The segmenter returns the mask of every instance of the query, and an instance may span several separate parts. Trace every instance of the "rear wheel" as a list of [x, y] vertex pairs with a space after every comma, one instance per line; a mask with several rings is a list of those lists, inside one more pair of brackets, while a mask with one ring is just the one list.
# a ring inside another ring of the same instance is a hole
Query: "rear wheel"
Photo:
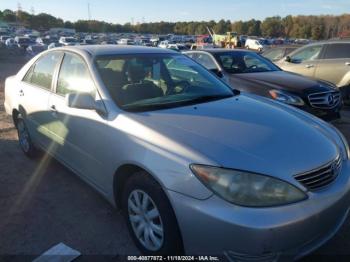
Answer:
[[146, 173], [141, 172], [132, 176], [126, 183], [123, 194], [122, 203], [123, 212], [130, 232], [136, 245], [142, 253], [149, 255], [158, 255], [179, 254], [183, 254], [182, 242], [175, 215], [167, 197], [159, 184], [155, 181]]
[[28, 130], [24, 120], [21, 116], [18, 116], [17, 120], [16, 125], [18, 136], [20, 148], [21, 148], [25, 155], [31, 158], [37, 156], [38, 151], [32, 141]]

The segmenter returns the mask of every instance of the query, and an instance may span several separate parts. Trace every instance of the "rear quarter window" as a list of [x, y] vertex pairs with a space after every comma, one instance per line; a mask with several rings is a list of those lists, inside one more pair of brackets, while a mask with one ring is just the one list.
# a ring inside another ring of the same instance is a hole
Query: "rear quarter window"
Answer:
[[327, 59], [337, 59], [346, 58], [350, 58], [350, 43], [344, 43], [340, 44], [329, 44], [326, 49], [325, 56], [324, 58]]

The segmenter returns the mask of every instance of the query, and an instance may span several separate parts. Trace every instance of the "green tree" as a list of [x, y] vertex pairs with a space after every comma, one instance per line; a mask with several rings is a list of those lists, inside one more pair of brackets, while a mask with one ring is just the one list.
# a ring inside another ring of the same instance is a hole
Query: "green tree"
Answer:
[[13, 10], [5, 9], [3, 12], [2, 17], [3, 15], [3, 20], [7, 22], [15, 22], [16, 20], [16, 16], [15, 12], [11, 11]]
[[217, 34], [225, 34], [225, 33], [230, 31], [231, 27], [231, 23], [230, 21], [226, 21], [222, 19], [222, 20], [219, 21], [213, 28], [214, 32]]
[[290, 15], [286, 16], [286, 17], [282, 19], [282, 23], [284, 30], [284, 34], [286, 37], [290, 37], [290, 35], [293, 29], [294, 24], [293, 17]]
[[277, 16], [273, 17], [269, 17], [264, 20], [261, 25], [261, 27], [262, 35], [265, 36], [277, 37], [284, 36], [284, 28], [282, 22], [281, 17]]

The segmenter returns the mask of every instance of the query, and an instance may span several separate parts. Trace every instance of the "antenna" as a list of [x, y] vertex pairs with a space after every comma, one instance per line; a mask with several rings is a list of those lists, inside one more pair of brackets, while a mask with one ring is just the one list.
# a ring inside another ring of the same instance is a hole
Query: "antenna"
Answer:
[[22, 7], [20, 2], [18, 2], [17, 5], [17, 12], [18, 12], [22, 11]]
[[91, 20], [91, 13], [90, 8], [90, 4], [88, 1], [88, 19]]
[[19, 15], [22, 10], [22, 7], [19, 1], [17, 4], [17, 6], [16, 19], [16, 23], [18, 23], [18, 21]]

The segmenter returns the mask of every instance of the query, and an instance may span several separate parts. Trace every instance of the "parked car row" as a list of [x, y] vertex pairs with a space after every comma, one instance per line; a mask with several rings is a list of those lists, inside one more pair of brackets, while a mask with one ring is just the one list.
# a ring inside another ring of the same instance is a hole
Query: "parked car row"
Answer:
[[[27, 156], [34, 157], [39, 149], [46, 151], [92, 186], [114, 205], [122, 210], [131, 236], [141, 252], [148, 255], [193, 254], [224, 255], [232, 261], [274, 261], [287, 259], [294, 260], [306, 255], [323, 244], [339, 230], [349, 213], [350, 190], [350, 151], [347, 141], [335, 127], [295, 107], [316, 113], [318, 109], [328, 115], [337, 114], [341, 104], [339, 93], [330, 83], [310, 80], [294, 74], [284, 72], [268, 60], [253, 52], [245, 50], [216, 50], [194, 51], [183, 54], [167, 49], [157, 48], [116, 46], [86, 46], [61, 47], [42, 52], [25, 65], [17, 74], [5, 80], [5, 110], [11, 116], [18, 131], [19, 145]], [[327, 93], [324, 105], [324, 98], [317, 95]], [[332, 96], [333, 104], [327, 99]]]
[[343, 104], [340, 93], [333, 84], [324, 81], [307, 78], [300, 75], [286, 72], [282, 70], [267, 59], [254, 52], [236, 49], [237, 50], [217, 49], [206, 49], [199, 51], [189, 51], [184, 53], [214, 73], [228, 84], [238, 90], [263, 96], [287, 104], [291, 105], [306, 111], [326, 120], [332, 120], [340, 118], [340, 110]]

